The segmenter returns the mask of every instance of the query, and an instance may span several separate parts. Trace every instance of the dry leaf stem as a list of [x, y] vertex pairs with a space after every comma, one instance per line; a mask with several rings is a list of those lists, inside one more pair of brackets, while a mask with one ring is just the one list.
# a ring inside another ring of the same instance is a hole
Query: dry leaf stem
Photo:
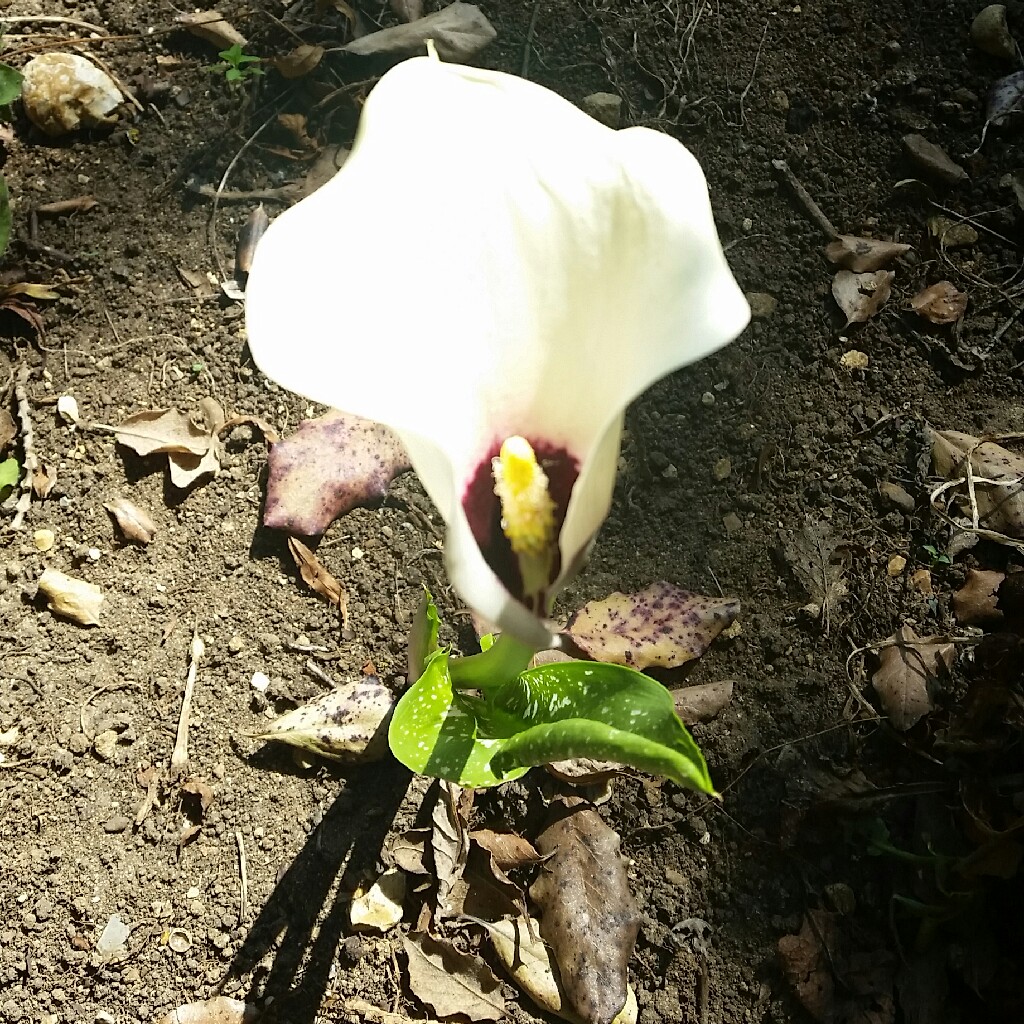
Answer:
[[29, 375], [29, 367], [27, 362], [23, 362], [20, 366], [14, 392], [17, 404], [17, 414], [21, 429], [21, 439], [23, 454], [23, 473], [20, 483], [20, 494], [15, 507], [16, 514], [11, 523], [11, 529], [16, 531], [23, 528], [25, 516], [31, 506], [33, 479], [39, 468], [39, 462], [35, 447], [31, 410], [27, 387]]
[[198, 661], [204, 656], [205, 648], [196, 628], [190, 646], [190, 658], [175, 742], [170, 761], [171, 771], [184, 772], [188, 762], [188, 734], [192, 701], [197, 673]]

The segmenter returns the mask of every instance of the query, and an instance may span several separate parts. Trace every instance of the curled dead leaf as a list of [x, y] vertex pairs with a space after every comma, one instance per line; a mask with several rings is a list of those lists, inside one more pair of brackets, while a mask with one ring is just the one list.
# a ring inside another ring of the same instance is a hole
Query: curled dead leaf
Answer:
[[873, 272], [881, 269], [897, 257], [909, 251], [912, 247], [906, 244], [849, 235], [841, 235], [826, 246], [825, 251], [826, 259], [843, 269], [857, 273]]
[[866, 321], [879, 312], [889, 297], [895, 276], [894, 272], [881, 270], [869, 273], [857, 273], [847, 270], [841, 270], [835, 275], [832, 285], [832, 295], [847, 319], [846, 326]]
[[118, 443], [127, 447], [144, 457], [151, 454], [176, 452], [202, 456], [209, 452], [213, 441], [208, 431], [195, 424], [189, 416], [175, 409], [154, 409], [132, 414], [113, 430]]
[[174, 20], [191, 34], [211, 44], [219, 49], [228, 49], [235, 45], [242, 47], [246, 46], [248, 41], [218, 11], [206, 11], [181, 14]]
[[285, 79], [293, 80], [309, 74], [319, 65], [326, 51], [322, 46], [311, 44], [300, 44], [288, 53], [269, 61]]
[[963, 586], [952, 596], [952, 607], [958, 623], [965, 626], [989, 626], [996, 625], [1003, 621], [1004, 615], [998, 606], [998, 591], [1005, 577], [1004, 573], [996, 571], [969, 569]]
[[925, 288], [909, 300], [908, 307], [930, 322], [941, 325], [954, 323], [963, 317], [968, 303], [968, 294], [959, 291], [951, 282], [944, 280]]
[[312, 550], [294, 537], [288, 537], [289, 550], [300, 572], [302, 578], [310, 588], [340, 610], [343, 622], [343, 627], [347, 627], [347, 593], [340, 583], [322, 564]]
[[445, 62], [464, 63], [469, 61], [489, 45], [497, 36], [497, 32], [477, 6], [457, 0], [440, 10], [412, 22], [370, 33], [347, 44], [343, 49], [347, 52], [363, 56], [384, 55], [399, 57], [413, 56], [423, 52], [428, 39], [433, 40], [438, 57]]
[[38, 580], [38, 589], [47, 599], [47, 607], [53, 613], [81, 625], [98, 625], [101, 606], [104, 600], [100, 587], [86, 581], [72, 577], [52, 568], [47, 568]]
[[934, 708], [929, 684], [934, 682], [942, 672], [951, 668], [955, 659], [955, 645], [936, 637], [919, 638], [912, 628], [905, 625], [886, 641], [888, 645], [879, 652], [879, 666], [872, 676], [872, 685], [891, 724], [899, 731], [907, 731]]
[[239, 231], [236, 244], [236, 250], [235, 269], [236, 275], [247, 275], [250, 270], [256, 247], [269, 226], [270, 220], [263, 203], [260, 203], [250, 214]]
[[134, 503], [123, 497], [117, 496], [103, 506], [110, 512], [124, 537], [128, 540], [143, 544], [150, 544], [154, 539], [158, 528], [147, 512]]
[[462, 953], [448, 942], [425, 934], [414, 934], [402, 937], [408, 960], [408, 974], [410, 987], [417, 998], [430, 1007], [442, 1018], [458, 1015], [468, 1017], [470, 1021], [498, 1020], [505, 1014], [505, 1003], [499, 982], [484, 962], [478, 957]]

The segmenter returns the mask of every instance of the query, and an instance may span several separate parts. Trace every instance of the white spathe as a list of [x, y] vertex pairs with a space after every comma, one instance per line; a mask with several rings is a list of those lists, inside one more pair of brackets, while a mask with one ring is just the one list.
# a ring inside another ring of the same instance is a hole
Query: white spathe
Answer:
[[275, 220], [258, 246], [246, 291], [248, 343], [259, 367], [279, 384], [316, 401], [388, 424], [400, 433], [422, 482], [448, 525], [447, 556], [451, 583], [480, 615], [535, 647], [551, 642], [550, 630], [507, 592], [480, 554], [461, 505], [466, 485], [486, 454], [512, 434], [563, 447], [578, 460], [580, 472], [559, 537], [562, 571], [552, 594], [578, 569], [610, 506], [625, 406], [655, 380], [729, 343], [748, 324], [749, 308], [727, 265], [713, 221], [705, 178], [695, 159], [682, 145], [662, 133], [642, 128], [609, 130], [548, 89], [516, 77], [422, 58], [404, 61], [384, 76], [367, 99], [352, 153], [333, 180]]

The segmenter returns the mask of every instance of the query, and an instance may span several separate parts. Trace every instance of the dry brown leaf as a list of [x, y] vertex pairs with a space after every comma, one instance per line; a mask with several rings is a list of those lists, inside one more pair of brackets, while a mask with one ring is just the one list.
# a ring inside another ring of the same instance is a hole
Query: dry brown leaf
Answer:
[[710, 683], [686, 687], [672, 691], [677, 713], [685, 724], [692, 725], [712, 719], [731, 702], [734, 685], [732, 679]]
[[236, 275], [247, 275], [250, 271], [253, 257], [257, 246], [270, 224], [270, 220], [263, 203], [260, 203], [250, 214], [239, 231], [236, 242], [235, 269]]
[[856, 273], [843, 269], [834, 276], [832, 287], [832, 293], [837, 303], [847, 318], [846, 326], [867, 321], [880, 310], [889, 297], [895, 274], [890, 271], [877, 271], [870, 273]]
[[934, 708], [929, 688], [929, 681], [936, 679], [942, 670], [951, 668], [955, 658], [955, 645], [932, 637], [919, 638], [911, 627], [905, 625], [889, 639], [890, 645], [879, 651], [879, 666], [872, 677], [872, 685], [878, 695], [884, 711], [893, 727], [901, 731], [907, 731]]
[[38, 579], [38, 589], [47, 599], [47, 607], [53, 613], [81, 625], [98, 625], [101, 606], [104, 599], [100, 587], [80, 579], [68, 576], [57, 570], [48, 567]]
[[[927, 435], [932, 445], [932, 457], [937, 473], [949, 480], [955, 480], [966, 476], [968, 461], [975, 480], [974, 486], [976, 507], [980, 526], [1019, 539], [1024, 539], [1024, 458], [993, 442], [984, 442], [974, 436], [955, 431], [936, 431], [928, 429]], [[966, 485], [960, 489], [961, 495], [966, 495]]]
[[248, 41], [217, 10], [180, 14], [175, 20], [190, 33], [220, 49], [229, 49], [236, 44], [241, 47], [245, 47]]
[[801, 1003], [814, 1020], [824, 1023], [832, 1019], [835, 996], [835, 986], [832, 970], [832, 951], [835, 941], [835, 915], [819, 910], [811, 910], [805, 918], [799, 934], [784, 936], [778, 940], [777, 951], [783, 974]]
[[468, 812], [462, 799], [464, 793], [472, 793], [448, 781], [439, 780], [437, 797], [432, 814], [432, 824], [431, 845], [437, 889], [437, 918], [441, 919], [452, 914], [450, 899], [454, 887], [465, 869], [469, 850]]
[[410, 466], [404, 448], [395, 434], [381, 424], [335, 410], [317, 419], [302, 422], [294, 434], [272, 446], [268, 458], [268, 477], [264, 525], [304, 536], [321, 535], [336, 518], [357, 505], [383, 497], [391, 480]]
[[498, 1020], [505, 1014], [505, 1003], [499, 982], [481, 959], [461, 952], [449, 943], [425, 934], [402, 936], [408, 960], [409, 985], [414, 995], [443, 1018], [457, 1015], [468, 1017], [471, 1021]]
[[528, 840], [513, 833], [501, 833], [488, 829], [480, 829], [469, 832], [469, 838], [492, 856], [495, 865], [503, 871], [511, 870], [539, 862], [544, 859]]
[[171, 482], [175, 487], [183, 490], [189, 488], [205, 477], [214, 477], [218, 475], [221, 467], [218, 450], [212, 446], [204, 455], [198, 456], [181, 452], [168, 452], [168, 463]]
[[832, 614], [848, 591], [844, 578], [844, 568], [835, 555], [842, 544], [832, 533], [826, 521], [808, 521], [797, 534], [783, 539], [784, 554], [795, 575], [806, 591], [812, 606], [823, 625], [826, 635], [829, 631]]
[[969, 569], [963, 586], [952, 596], [952, 607], [958, 623], [965, 626], [993, 626], [1002, 622], [1005, 616], [998, 606], [998, 589], [1006, 577], [1004, 573], [996, 571]]
[[44, 460], [40, 460], [32, 475], [32, 491], [37, 498], [44, 499], [51, 493], [58, 479], [56, 467]]
[[623, 665], [639, 670], [649, 667], [673, 668], [700, 657], [715, 638], [736, 619], [740, 606], [734, 599], [707, 597], [689, 592], [665, 582], [658, 582], [634, 594], [613, 593], [604, 599], [588, 603], [570, 619], [566, 632], [585, 653], [595, 660]]
[[445, 62], [464, 63], [469, 61], [489, 45], [498, 34], [483, 13], [474, 5], [457, 0], [440, 10], [410, 23], [370, 33], [347, 44], [343, 49], [347, 52], [363, 56], [384, 55], [403, 57], [419, 55], [425, 51], [427, 39], [433, 41], [438, 57]]
[[881, 269], [897, 257], [909, 251], [912, 247], [906, 244], [849, 235], [841, 235], [826, 246], [825, 253], [828, 260], [843, 269], [857, 273], [873, 272]]
[[189, 416], [175, 409], [154, 409], [133, 414], [113, 429], [118, 443], [130, 448], [142, 457], [157, 453], [184, 453], [201, 457], [210, 451], [213, 441], [210, 432], [195, 424]]
[[323, 597], [331, 604], [339, 608], [343, 617], [343, 625], [347, 625], [347, 593], [337, 579], [322, 565], [313, 551], [294, 537], [288, 537], [289, 550], [300, 572], [302, 578], [310, 588]]
[[300, 78], [311, 73], [320, 63], [326, 51], [322, 46], [311, 44], [300, 44], [288, 53], [280, 57], [274, 58], [270, 62], [283, 77], [290, 80]]
[[126, 539], [144, 544], [149, 544], [154, 540], [157, 530], [157, 526], [146, 512], [134, 503], [123, 497], [117, 496], [103, 505], [114, 518], [120, 531]]
[[[561, 979], [575, 1010], [590, 1024], [608, 1024], [623, 1009], [627, 996], [627, 965], [632, 954], [641, 919], [630, 889], [618, 834], [608, 827], [593, 808], [579, 807], [562, 814], [537, 837], [537, 850], [548, 857], [529, 893], [542, 912], [541, 933], [554, 952]], [[565, 812], [566, 804], [556, 804], [561, 811]]]
[[407, 830], [396, 837], [390, 848], [391, 859], [396, 866], [407, 873], [424, 875], [428, 874], [429, 870], [425, 863], [426, 851], [429, 845], [432, 830], [428, 828], [417, 828]]
[[389, 0], [389, 5], [392, 11], [400, 21], [408, 23], [422, 18], [424, 11], [423, 0]]
[[284, 742], [313, 752], [328, 759], [349, 763], [380, 760], [388, 753], [387, 727], [394, 704], [394, 698], [389, 689], [375, 679], [365, 677], [355, 681], [346, 683], [310, 702], [277, 718], [267, 729], [251, 738]]
[[257, 1018], [258, 1010], [256, 1006], [231, 998], [220, 996], [208, 1000], [182, 1005], [169, 1012], [161, 1019], [160, 1024], [248, 1024]]
[[222, 436], [226, 434], [236, 426], [247, 425], [254, 427], [262, 433], [266, 442], [270, 444], [276, 443], [280, 438], [275, 428], [267, 421], [259, 417], [240, 414], [227, 419], [218, 430], [218, 434]]
[[950, 281], [941, 281], [924, 289], [909, 300], [908, 307], [934, 324], [947, 324], [954, 323], [963, 317], [968, 303], [968, 294], [959, 291]]

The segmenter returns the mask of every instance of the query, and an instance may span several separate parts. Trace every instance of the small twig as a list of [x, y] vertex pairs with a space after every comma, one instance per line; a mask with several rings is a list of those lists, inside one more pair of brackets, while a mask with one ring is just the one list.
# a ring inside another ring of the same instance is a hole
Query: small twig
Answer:
[[39, 461], [35, 450], [34, 435], [27, 385], [29, 374], [28, 362], [23, 362], [19, 370], [14, 392], [17, 403], [17, 413], [21, 431], [21, 440], [23, 455], [23, 474], [20, 484], [21, 492], [15, 506], [15, 516], [11, 523], [11, 529], [17, 531], [23, 528], [25, 516], [30, 508], [34, 475], [39, 470]]
[[739, 126], [745, 125], [744, 104], [746, 99], [756, 79], [758, 67], [770, 23], [766, 21], [754, 60], [750, 79], [740, 95], [739, 102]]
[[234, 203], [260, 201], [290, 203], [300, 197], [300, 187], [294, 183], [274, 188], [250, 190], [220, 190], [212, 184], [186, 184], [185, 189], [194, 195], [224, 203]]
[[312, 675], [332, 689], [336, 689], [338, 685], [336, 681], [326, 672], [317, 665], [312, 660], [307, 660], [305, 664], [306, 670]]
[[240, 882], [239, 922], [244, 922], [247, 916], [248, 902], [248, 885], [247, 862], [243, 837], [240, 830], [235, 830], [235, 837], [238, 850]]
[[773, 167], [783, 178], [795, 197], [801, 204], [809, 219], [824, 232], [831, 241], [839, 237], [839, 232], [829, 220], [795, 175], [785, 160], [774, 158], [771, 162]]
[[82, 20], [68, 17], [48, 15], [28, 15], [30, 16], [0, 17], [0, 24], [25, 24], [29, 23], [48, 24], [69, 25], [87, 31], [94, 32], [104, 37], [108, 35], [107, 30]]
[[521, 66], [520, 75], [524, 79], [529, 77], [529, 69], [536, 27], [538, 21], [540, 5], [540, 0], [535, 0], [533, 7], [525, 41], [524, 48], [523, 58]]
[[173, 772], [183, 773], [188, 764], [188, 736], [191, 707], [197, 673], [198, 661], [205, 655], [205, 647], [196, 627], [190, 647], [190, 658], [175, 743], [170, 760], [170, 766]]

